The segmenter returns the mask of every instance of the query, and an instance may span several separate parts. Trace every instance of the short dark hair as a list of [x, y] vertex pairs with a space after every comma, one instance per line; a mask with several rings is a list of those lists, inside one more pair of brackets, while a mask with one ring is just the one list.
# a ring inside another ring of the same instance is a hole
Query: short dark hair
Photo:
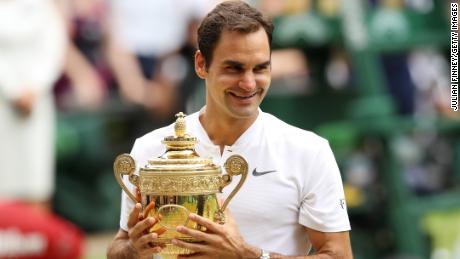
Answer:
[[258, 31], [262, 27], [265, 31], [268, 37], [270, 49], [271, 50], [272, 35], [274, 27], [271, 19], [265, 16], [257, 9], [242, 1], [226, 1], [216, 6], [202, 21], [198, 29], [198, 47], [203, 56], [206, 63], [206, 68], [208, 68], [212, 61], [213, 52], [218, 42], [223, 31], [236, 31], [242, 33], [250, 33]]

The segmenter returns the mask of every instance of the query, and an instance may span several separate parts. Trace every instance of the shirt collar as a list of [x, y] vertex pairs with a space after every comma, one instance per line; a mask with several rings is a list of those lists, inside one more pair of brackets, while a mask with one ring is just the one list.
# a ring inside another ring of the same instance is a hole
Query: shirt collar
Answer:
[[[253, 141], [258, 139], [258, 137], [262, 135], [263, 126], [262, 128], [262, 122], [264, 115], [263, 111], [259, 107], [258, 109], [259, 113], [255, 121], [251, 125], [235, 142], [230, 148], [234, 149], [238, 149], [243, 147], [247, 145]], [[188, 124], [193, 125], [191, 128], [195, 131], [191, 134], [196, 136], [199, 141], [202, 145], [216, 147], [212, 142], [204, 128], [199, 119], [200, 114], [203, 114], [205, 110], [205, 106], [200, 109], [200, 111], [195, 113], [190, 116]]]

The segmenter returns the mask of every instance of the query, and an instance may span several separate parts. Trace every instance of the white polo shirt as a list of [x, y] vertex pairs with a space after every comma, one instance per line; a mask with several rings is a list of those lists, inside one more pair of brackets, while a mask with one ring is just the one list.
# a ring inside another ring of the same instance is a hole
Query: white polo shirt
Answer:
[[[247, 243], [266, 250], [290, 256], [307, 254], [311, 247], [304, 227], [324, 232], [337, 232], [351, 230], [346, 208], [341, 178], [337, 164], [327, 141], [313, 133], [289, 125], [274, 116], [259, 110], [258, 118], [240, 137], [232, 146], [225, 146], [222, 156], [219, 146], [213, 144], [199, 121], [199, 112], [186, 116], [187, 132], [200, 140], [195, 149], [200, 156], [211, 157], [216, 164], [223, 165], [228, 157], [234, 154], [242, 155], [249, 163], [249, 173], [245, 183], [229, 204], [230, 211], [236, 220], [242, 235]], [[139, 167], [145, 165], [149, 159], [162, 155], [166, 148], [160, 143], [163, 138], [174, 134], [174, 126], [169, 126], [155, 130], [136, 140], [131, 154]], [[120, 227], [127, 231], [127, 220], [134, 203], [123, 192]], [[232, 183], [224, 189], [222, 196], [224, 199], [233, 189], [241, 177], [234, 177]]]

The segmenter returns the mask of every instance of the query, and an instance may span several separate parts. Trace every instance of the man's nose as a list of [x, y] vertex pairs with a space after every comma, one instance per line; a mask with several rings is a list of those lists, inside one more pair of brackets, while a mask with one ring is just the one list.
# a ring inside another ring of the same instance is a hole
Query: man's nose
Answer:
[[252, 71], [248, 71], [242, 75], [242, 77], [239, 82], [239, 87], [247, 91], [253, 91], [256, 87], [256, 82], [255, 77]]

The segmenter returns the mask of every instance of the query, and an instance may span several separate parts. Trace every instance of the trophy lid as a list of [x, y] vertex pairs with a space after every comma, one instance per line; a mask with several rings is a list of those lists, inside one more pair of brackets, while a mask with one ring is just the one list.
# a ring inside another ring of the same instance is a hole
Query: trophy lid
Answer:
[[189, 135], [186, 129], [186, 122], [184, 113], [181, 112], [176, 115], [176, 121], [174, 126], [175, 134], [174, 136], [165, 137], [162, 142], [166, 147], [165, 153], [159, 157], [155, 158], [149, 160], [147, 165], [140, 171], [148, 171], [148, 173], [152, 173], [156, 172], [161, 173], [172, 173], [188, 175], [192, 174], [196, 175], [203, 174], [221, 174], [221, 167], [214, 164], [211, 158], [204, 158], [199, 156], [195, 150], [195, 146], [198, 142], [197, 138]]

